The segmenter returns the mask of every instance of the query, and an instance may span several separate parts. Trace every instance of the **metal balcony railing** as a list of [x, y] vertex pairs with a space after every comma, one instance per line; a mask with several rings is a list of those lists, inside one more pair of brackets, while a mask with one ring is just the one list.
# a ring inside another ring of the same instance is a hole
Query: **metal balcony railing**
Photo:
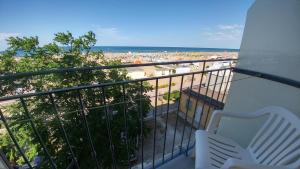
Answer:
[[[0, 75], [0, 81], [15, 81], [16, 83], [20, 80], [60, 74], [75, 73], [87, 73], [91, 71], [104, 70], [125, 69], [129, 67], [139, 67], [169, 65], [175, 65], [201, 63], [190, 72], [138, 79], [128, 79], [118, 80], [113, 79], [99, 83], [81, 84], [42, 91], [35, 90], [24, 92], [20, 94], [8, 94], [0, 98], [1, 109], [0, 114], [3, 127], [9, 135], [15, 147], [10, 147], [17, 151], [24, 161], [23, 168], [89, 168], [156, 168], [179, 155], [186, 153], [194, 146], [194, 139], [193, 134], [195, 130], [206, 127], [213, 109], [223, 109], [232, 75], [232, 68], [236, 59], [220, 59], [216, 60], [197, 60], [156, 63], [132, 64], [92, 67], [59, 69]], [[33, 140], [37, 142], [40, 147], [44, 162], [39, 166], [31, 162], [26, 155], [26, 147], [21, 146], [13, 128], [10, 126], [17, 123], [29, 126], [33, 133]], [[45, 135], [52, 135], [52, 131], [40, 131], [37, 126], [50, 124], [56, 123], [64, 141], [56, 150], [49, 150], [48, 145], [57, 140], [45, 140]], [[84, 133], [75, 140], [70, 140], [69, 135], [72, 131], [68, 127], [71, 122], [65, 120], [66, 116], [74, 115], [75, 121], [81, 124], [83, 128], [72, 128], [72, 130], [79, 130]], [[80, 156], [85, 156], [77, 152], [77, 147], [72, 146], [74, 142], [80, 142], [84, 148], [89, 149], [91, 158], [89, 166], [82, 166]], [[4, 108], [8, 104], [19, 104], [20, 118], [11, 118], [9, 109]], [[31, 111], [40, 108], [29, 106], [34, 102], [42, 103], [37, 105], [44, 105], [43, 111], [48, 110], [54, 113], [41, 116]], [[64, 164], [57, 162], [56, 152], [61, 151], [62, 147], [68, 149], [67, 158]], [[68, 111], [63, 109], [64, 102], [75, 106]], [[231, 63], [214, 70], [214, 63]], [[96, 100], [94, 105], [90, 105], [88, 101], [91, 96], [95, 96]], [[105, 140], [96, 140], [92, 134], [99, 132], [105, 135], [96, 137]], [[145, 113], [143, 105], [147, 99], [150, 106]], [[91, 118], [98, 118], [100, 124], [91, 124]], [[118, 98], [110, 98], [110, 93], [117, 91]], [[127, 157], [125, 161], [118, 156], [125, 151]], [[120, 106], [123, 112], [116, 112], [114, 108]], [[119, 125], [123, 125], [122, 131], [114, 129]], [[91, 115], [92, 110], [99, 112], [97, 116]], [[165, 81], [168, 85], [160, 85], [161, 81]], [[135, 128], [128, 122], [134, 121]], [[132, 112], [139, 112], [133, 116]], [[149, 130], [147, 136], [145, 128]], [[137, 138], [130, 138], [132, 134]], [[138, 151], [132, 150], [133, 146]], [[61, 102], [61, 98], [67, 99]], [[107, 146], [99, 146], [103, 143]], [[117, 137], [120, 141], [115, 141]]]

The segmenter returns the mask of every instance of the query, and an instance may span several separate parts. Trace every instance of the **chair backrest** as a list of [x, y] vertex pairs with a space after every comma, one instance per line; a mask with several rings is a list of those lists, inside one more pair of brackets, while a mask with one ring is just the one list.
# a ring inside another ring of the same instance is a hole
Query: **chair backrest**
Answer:
[[267, 107], [254, 113], [263, 115], [268, 114], [268, 118], [261, 128], [256, 134], [249, 145], [247, 149], [250, 153], [253, 158], [257, 163], [262, 164], [273, 166], [284, 166], [294, 168], [300, 167], [300, 122], [299, 118], [289, 111], [283, 108], [279, 107], [271, 106], [273, 107]]

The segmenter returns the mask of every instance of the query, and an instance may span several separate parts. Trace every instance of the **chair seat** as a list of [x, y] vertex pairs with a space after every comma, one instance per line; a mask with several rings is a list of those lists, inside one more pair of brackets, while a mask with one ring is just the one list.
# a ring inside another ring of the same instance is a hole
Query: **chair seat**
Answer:
[[203, 130], [199, 130], [197, 131], [196, 132], [196, 141], [195, 154], [196, 152], [195, 167], [197, 169], [216, 169], [221, 168], [226, 161], [230, 158], [232, 158], [242, 160], [253, 161], [248, 151], [240, 146], [232, 140], [221, 136], [219, 135], [213, 134]]

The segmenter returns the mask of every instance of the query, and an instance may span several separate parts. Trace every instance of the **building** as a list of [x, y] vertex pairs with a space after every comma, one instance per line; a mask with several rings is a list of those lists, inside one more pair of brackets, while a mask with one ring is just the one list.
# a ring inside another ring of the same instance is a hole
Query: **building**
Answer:
[[172, 74], [172, 71], [170, 69], [164, 68], [156, 68], [155, 71], [155, 76], [166, 76]]
[[179, 66], [181, 67], [176, 67], [175, 69], [175, 73], [178, 74], [185, 73], [189, 73], [191, 70], [191, 68], [187, 66]]
[[[232, 76], [230, 76], [230, 71], [226, 71], [223, 70], [219, 71], [219, 73], [216, 71], [208, 72], [208, 78], [210, 75], [210, 80], [205, 82], [205, 86], [208, 86], [210, 90], [215, 90], [215, 91], [224, 93], [225, 91], [226, 90], [227, 92], [230, 87], [230, 83], [229, 82], [227, 86], [225, 85], [221, 85], [223, 81], [223, 83], [229, 81], [231, 81]], [[227, 68], [231, 66], [233, 64], [230, 62], [215, 62], [217, 63], [213, 63], [207, 70], [215, 70]], [[216, 84], [215, 88], [214, 85], [214, 84]]]
[[[222, 101], [224, 97], [224, 95], [218, 92], [214, 92], [204, 87], [201, 87], [201, 89], [199, 93], [198, 94], [199, 88], [199, 87], [196, 87], [191, 90], [189, 89], [184, 90], [181, 96], [180, 105], [180, 110], [181, 116], [184, 120], [187, 112], [187, 122], [192, 123], [193, 116], [194, 118], [193, 124], [195, 128], [199, 126], [200, 117], [201, 119], [201, 123], [200, 127], [204, 127], [205, 126], [206, 118], [209, 118], [212, 112], [217, 109], [223, 109], [224, 105]], [[206, 91], [207, 89], [207, 93], [206, 95]]]
[[127, 68], [128, 74], [128, 76], [132, 79], [139, 79], [144, 78], [146, 77], [146, 73], [145, 73], [144, 69], [143, 69], [139, 67], [129, 67]]

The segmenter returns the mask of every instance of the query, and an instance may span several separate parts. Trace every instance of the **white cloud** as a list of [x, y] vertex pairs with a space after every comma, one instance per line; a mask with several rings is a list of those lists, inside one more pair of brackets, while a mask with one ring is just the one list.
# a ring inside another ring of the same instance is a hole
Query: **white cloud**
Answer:
[[96, 37], [99, 43], [99, 44], [103, 45], [110, 44], [114, 44], [119, 43], [123, 41], [125, 41], [129, 39], [128, 37], [123, 35], [119, 30], [118, 28], [112, 27], [106, 27], [96, 26], [95, 31]]
[[222, 30], [239, 30], [243, 29], [243, 26], [242, 25], [234, 24], [232, 25], [218, 25], [218, 28]]
[[20, 33], [14, 33], [0, 32], [0, 41], [4, 41], [8, 38], [13, 36], [14, 37], [20, 35]]
[[234, 24], [232, 25], [219, 25], [215, 28], [209, 31], [205, 31], [203, 34], [203, 36], [207, 38], [207, 40], [216, 41], [233, 41], [231, 40], [237, 41], [237, 40], [241, 41], [242, 36], [243, 32], [243, 27], [242, 25]]
[[0, 32], [0, 50], [5, 50], [7, 47], [6, 39], [8, 39], [10, 37], [15, 37], [20, 35], [20, 33], [14, 33], [4, 32]]

